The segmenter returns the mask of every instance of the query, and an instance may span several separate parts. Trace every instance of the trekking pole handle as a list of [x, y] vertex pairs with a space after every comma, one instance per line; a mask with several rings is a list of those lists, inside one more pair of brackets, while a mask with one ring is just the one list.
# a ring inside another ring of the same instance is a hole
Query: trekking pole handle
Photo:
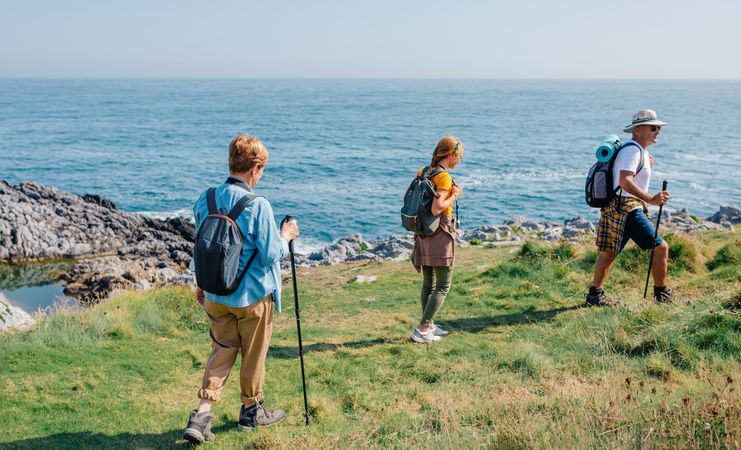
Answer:
[[668, 181], [666, 180], [664, 180], [662, 186], [662, 191], [665, 191], [666, 190], [668, 185]]
[[[281, 222], [281, 230], [283, 226], [283, 225], [288, 222], [295, 219], [294, 217], [290, 215], [286, 215], [282, 221]], [[293, 247], [293, 240], [290, 240], [289, 243], [289, 250], [292, 254], [294, 250]]]

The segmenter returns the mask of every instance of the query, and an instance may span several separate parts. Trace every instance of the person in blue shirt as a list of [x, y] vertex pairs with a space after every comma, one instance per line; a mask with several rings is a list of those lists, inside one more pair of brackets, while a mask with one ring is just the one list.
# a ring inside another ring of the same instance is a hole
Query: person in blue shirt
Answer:
[[[264, 406], [263, 389], [265, 374], [265, 360], [272, 331], [273, 304], [277, 312], [281, 311], [281, 282], [280, 261], [289, 254], [288, 242], [299, 235], [298, 224], [294, 221], [286, 222], [280, 230], [275, 221], [271, 205], [265, 197], [257, 197], [246, 205], [236, 222], [242, 236], [242, 244], [239, 271], [244, 268], [253, 253], [257, 254], [236, 291], [226, 296], [215, 295], [196, 288], [196, 299], [203, 307], [209, 319], [212, 350], [206, 365], [201, 387], [197, 394], [200, 399], [198, 408], [191, 411], [184, 438], [194, 444], [213, 440], [211, 405], [217, 400], [240, 351], [242, 355], [240, 373], [241, 403], [238, 428], [244, 431], [275, 424], [286, 418], [283, 410], [271, 410]], [[248, 135], [239, 135], [229, 144], [229, 162], [230, 176], [225, 183], [216, 188], [216, 205], [222, 211], [228, 211], [244, 196], [254, 194], [253, 189], [262, 176], [268, 160], [268, 150], [258, 138]], [[193, 208], [197, 229], [209, 213], [205, 191], [200, 195]]]

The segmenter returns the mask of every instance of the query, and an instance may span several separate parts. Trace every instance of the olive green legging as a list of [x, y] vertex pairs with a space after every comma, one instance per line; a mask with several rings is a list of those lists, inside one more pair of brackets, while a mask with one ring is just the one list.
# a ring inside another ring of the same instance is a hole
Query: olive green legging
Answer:
[[423, 280], [421, 294], [421, 301], [423, 313], [421, 323], [422, 325], [429, 326], [432, 322], [434, 317], [444, 302], [451, 285], [453, 267], [441, 266], [434, 267], [428, 266], [422, 266]]

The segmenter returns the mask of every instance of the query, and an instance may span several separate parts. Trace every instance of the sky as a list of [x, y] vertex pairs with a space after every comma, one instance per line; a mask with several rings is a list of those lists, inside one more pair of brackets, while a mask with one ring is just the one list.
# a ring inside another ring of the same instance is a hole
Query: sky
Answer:
[[0, 0], [0, 77], [7, 78], [473, 78], [720, 79], [741, 79], [741, 0], [670, 1], [606, 0], [523, 0], [510, 2], [477, 0], [379, 0], [367, 1], [315, 0], [229, 1], [155, 0], [97, 1], [87, 0]]

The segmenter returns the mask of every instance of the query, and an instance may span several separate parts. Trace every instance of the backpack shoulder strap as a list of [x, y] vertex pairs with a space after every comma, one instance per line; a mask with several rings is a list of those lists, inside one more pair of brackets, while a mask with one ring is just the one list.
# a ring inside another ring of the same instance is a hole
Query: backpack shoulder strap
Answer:
[[421, 171], [419, 175], [419, 178], [423, 179], [427, 177], [427, 175], [426, 175], [429, 168], [429, 166], [424, 166]]
[[618, 150], [621, 150], [626, 147], [630, 146], [634, 146], [639, 148], [641, 158], [635, 174], [637, 175], [643, 168], [645, 163], [645, 149], [641, 148], [639, 145], [634, 142], [629, 142], [625, 145], [623, 146]]
[[207, 194], [207, 201], [208, 211], [209, 215], [216, 214], [218, 213], [218, 209], [216, 205], [215, 196], [216, 187], [212, 187], [208, 189]]
[[641, 160], [637, 169], [636, 174], [636, 175], [644, 168], [645, 160], [645, 150], [641, 149], [640, 152], [641, 156]]
[[430, 179], [436, 176], [441, 173], [446, 172], [447, 172], [447, 170], [439, 166], [438, 167], [438, 168], [430, 173], [428, 176]]
[[245, 266], [234, 281], [229, 290], [236, 290], [241, 283], [244, 277], [248, 271], [251, 265], [258, 253], [257, 247], [253, 252]]
[[262, 196], [256, 195], [248, 195], [241, 198], [229, 212], [227, 215], [231, 220], [236, 221], [239, 216], [247, 205], [255, 199]]

